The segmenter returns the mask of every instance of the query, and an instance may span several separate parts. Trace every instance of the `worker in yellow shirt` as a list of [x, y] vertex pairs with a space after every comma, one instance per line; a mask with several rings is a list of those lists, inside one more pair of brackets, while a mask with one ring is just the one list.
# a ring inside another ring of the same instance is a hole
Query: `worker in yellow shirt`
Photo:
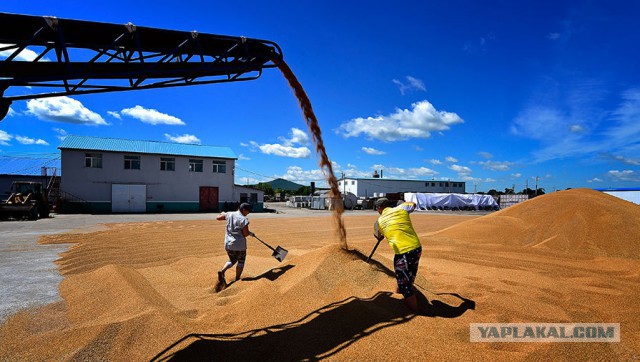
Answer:
[[403, 295], [405, 305], [415, 313], [419, 313], [415, 291], [414, 284], [422, 251], [421, 243], [412, 225], [409, 214], [415, 210], [416, 204], [412, 202], [405, 202], [395, 207], [387, 198], [381, 198], [375, 201], [376, 210], [380, 215], [374, 226], [374, 235], [379, 241], [386, 237], [394, 253], [394, 268], [398, 287], [397, 292]]

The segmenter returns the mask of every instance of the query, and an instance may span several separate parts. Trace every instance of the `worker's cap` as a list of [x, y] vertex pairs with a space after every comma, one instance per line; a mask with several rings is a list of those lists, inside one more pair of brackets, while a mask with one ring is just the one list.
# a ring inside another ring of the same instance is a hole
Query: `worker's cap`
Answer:
[[388, 199], [383, 197], [378, 199], [375, 202], [375, 206], [376, 208], [380, 207], [384, 207], [382, 208], [389, 206], [390, 203]]
[[251, 204], [249, 203], [243, 203], [239, 206], [239, 210], [245, 210], [251, 212], [253, 208]]

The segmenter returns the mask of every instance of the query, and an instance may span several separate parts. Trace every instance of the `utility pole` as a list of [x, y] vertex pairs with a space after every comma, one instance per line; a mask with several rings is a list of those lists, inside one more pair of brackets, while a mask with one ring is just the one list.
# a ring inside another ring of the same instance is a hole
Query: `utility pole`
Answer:
[[538, 187], [538, 181], [539, 177], [537, 175], [536, 177], [535, 190], [535, 194], [537, 197]]

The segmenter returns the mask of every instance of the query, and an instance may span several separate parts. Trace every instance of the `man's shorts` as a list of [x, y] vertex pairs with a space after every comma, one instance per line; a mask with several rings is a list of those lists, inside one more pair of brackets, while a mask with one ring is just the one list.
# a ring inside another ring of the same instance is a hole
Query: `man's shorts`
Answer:
[[246, 258], [246, 250], [241, 251], [227, 250], [226, 249], [229, 259], [229, 260], [232, 264], [238, 263], [238, 267], [244, 267]]
[[412, 296], [414, 293], [413, 288], [413, 284], [417, 274], [420, 257], [422, 252], [422, 247], [418, 248], [403, 254], [396, 254], [394, 257], [394, 266], [399, 292], [406, 298]]

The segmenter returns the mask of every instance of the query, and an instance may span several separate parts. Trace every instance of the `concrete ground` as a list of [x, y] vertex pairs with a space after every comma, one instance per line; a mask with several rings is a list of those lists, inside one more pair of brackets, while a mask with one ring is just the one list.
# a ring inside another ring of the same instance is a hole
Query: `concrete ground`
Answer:
[[[102, 224], [110, 223], [189, 220], [214, 220], [217, 213], [195, 213], [193, 214], [127, 214], [105, 215], [70, 214], [53, 214], [50, 218], [33, 221], [0, 221], [0, 324], [10, 315], [23, 308], [51, 303], [59, 300], [58, 287], [62, 279], [54, 262], [60, 254], [69, 248], [71, 244], [53, 245], [43, 245], [36, 243], [41, 235], [62, 233], [71, 231], [79, 233], [96, 231], [105, 228]], [[266, 203], [265, 208], [276, 211], [272, 213], [253, 213], [248, 218], [291, 217], [313, 217], [330, 215], [330, 211], [293, 208], [286, 207], [284, 203]], [[375, 210], [346, 210], [343, 216], [376, 214]], [[457, 215], [469, 214], [480, 215], [486, 212], [467, 213], [463, 212], [450, 212]]]

